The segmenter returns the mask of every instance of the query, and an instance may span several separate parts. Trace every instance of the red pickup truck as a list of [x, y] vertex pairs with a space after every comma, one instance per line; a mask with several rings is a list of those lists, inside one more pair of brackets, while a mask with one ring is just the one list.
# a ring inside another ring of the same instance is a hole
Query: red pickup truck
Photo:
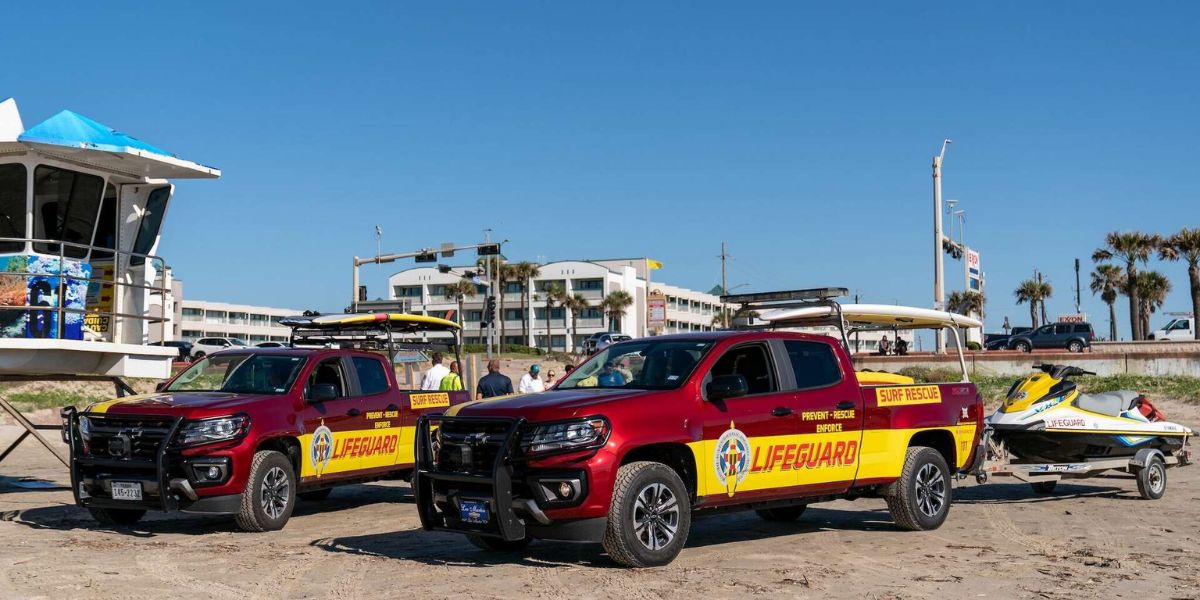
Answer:
[[[797, 520], [808, 504], [840, 498], [884, 497], [896, 524], [911, 530], [935, 529], [945, 520], [952, 498], [952, 478], [969, 469], [976, 456], [984, 416], [981, 396], [969, 381], [919, 386], [910, 379], [885, 373], [856, 373], [842, 338], [772, 330], [749, 330], [650, 337], [615, 344], [593, 356], [550, 392], [465, 403], [440, 416], [421, 419], [417, 432], [417, 470], [413, 485], [424, 528], [461, 532], [482, 549], [517, 550], [534, 538], [600, 542], [614, 561], [634, 567], [669, 563], [685, 545], [693, 512], [735, 508], [755, 509], [767, 521]], [[854, 315], [823, 302], [824, 315], [851, 322]], [[907, 315], [892, 315], [891, 324], [913, 323]]]
[[[400, 391], [387, 353], [317, 347], [231, 349], [204, 357], [161, 386], [159, 392], [96, 403], [79, 412], [64, 408], [65, 430], [71, 449], [71, 481], [77, 503], [104, 524], [135, 524], [148, 509], [236, 515], [238, 525], [249, 532], [282, 529], [292, 513], [297, 498], [316, 501], [327, 497], [333, 486], [412, 475], [415, 424], [421, 415], [438, 413], [469, 400], [467, 391]], [[384, 315], [384, 320], [371, 320], [375, 316], [334, 315], [325, 322], [302, 321], [325, 342], [337, 343], [327, 332], [345, 333], [346, 321], [361, 333], [378, 330], [380, 324], [397, 331], [453, 331], [456, 323], [414, 315]]]

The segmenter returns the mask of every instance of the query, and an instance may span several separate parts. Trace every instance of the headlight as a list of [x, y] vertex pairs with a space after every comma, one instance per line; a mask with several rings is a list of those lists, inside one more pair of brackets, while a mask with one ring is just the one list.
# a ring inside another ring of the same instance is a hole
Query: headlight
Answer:
[[190, 446], [232, 439], [242, 435], [249, 427], [249, 417], [245, 415], [236, 415], [234, 416], [194, 421], [187, 424], [181, 429], [178, 435], [179, 445]]
[[606, 442], [610, 428], [608, 421], [600, 416], [580, 420], [537, 425], [522, 436], [522, 449], [526, 455], [554, 452], [578, 450], [599, 447]]
[[82, 440], [89, 440], [91, 436], [91, 423], [89, 418], [85, 416], [81, 416], [78, 420], [78, 430]]

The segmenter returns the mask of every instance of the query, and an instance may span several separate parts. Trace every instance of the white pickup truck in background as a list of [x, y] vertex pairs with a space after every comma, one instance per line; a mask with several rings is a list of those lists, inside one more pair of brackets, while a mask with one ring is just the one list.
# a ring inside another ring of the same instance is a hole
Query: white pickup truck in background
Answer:
[[1156, 340], [1195, 340], [1195, 318], [1191, 317], [1180, 317], [1172, 320], [1162, 328], [1154, 331], [1149, 334], [1149, 339]]

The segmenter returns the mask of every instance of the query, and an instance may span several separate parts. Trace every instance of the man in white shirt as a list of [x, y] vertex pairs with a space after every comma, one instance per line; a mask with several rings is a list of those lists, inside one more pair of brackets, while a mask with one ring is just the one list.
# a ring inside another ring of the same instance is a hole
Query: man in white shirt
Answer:
[[518, 385], [518, 393], [539, 393], [545, 391], [544, 384], [540, 377], [540, 367], [537, 363], [530, 367], [528, 372], [523, 375]]
[[432, 367], [426, 372], [422, 381], [420, 390], [439, 390], [442, 379], [450, 372], [449, 368], [442, 364], [443, 356], [442, 352], [435, 352], [431, 358]]

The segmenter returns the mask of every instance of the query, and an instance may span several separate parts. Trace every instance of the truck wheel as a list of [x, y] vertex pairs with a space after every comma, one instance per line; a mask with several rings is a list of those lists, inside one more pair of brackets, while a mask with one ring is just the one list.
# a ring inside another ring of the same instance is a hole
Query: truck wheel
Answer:
[[758, 516], [764, 520], [770, 522], [791, 522], [800, 518], [808, 505], [800, 505], [790, 506], [758, 510], [755, 511]]
[[528, 546], [532, 540], [527, 537], [520, 540], [510, 541], [487, 536], [475, 535], [466, 535], [467, 538], [470, 543], [478, 548], [486, 551], [501, 552], [516, 552], [521, 550]]
[[1077, 340], [1073, 340], [1068, 343], [1067, 350], [1072, 353], [1083, 353], [1083, 343]]
[[252, 532], [279, 530], [286, 524], [294, 508], [296, 497], [295, 471], [289, 459], [280, 452], [264, 450], [256, 453], [251, 462], [246, 489], [242, 492], [241, 509], [235, 520], [241, 529]]
[[1043, 481], [1041, 482], [1035, 482], [1030, 484], [1035, 493], [1044, 495], [1052, 493], [1055, 489], [1058, 482], [1056, 481]]
[[1020, 341], [1014, 344], [1014, 349], [1021, 352], [1027, 352], [1025, 353], [1031, 352], [1031, 346], [1028, 342]]
[[676, 472], [662, 463], [647, 461], [638, 461], [621, 466], [617, 474], [610, 506], [603, 546], [614, 561], [625, 566], [638, 567], [660, 566], [671, 562], [684, 547], [690, 528], [690, 500], [686, 487]]
[[130, 526], [136, 524], [145, 514], [147, 510], [139, 509], [90, 508], [89, 506], [88, 510], [92, 517], [101, 524], [109, 526]]
[[1156, 456], [1151, 459], [1147, 465], [1139, 470], [1136, 476], [1138, 488], [1142, 498], [1148, 500], [1156, 500], [1161, 498], [1165, 493], [1167, 481], [1166, 466], [1160, 457]]
[[333, 490], [330, 488], [321, 489], [298, 493], [297, 495], [301, 500], [308, 501], [322, 501], [328, 498]]
[[952, 491], [947, 464], [939, 452], [929, 447], [916, 446], [908, 448], [900, 479], [892, 485], [892, 490], [885, 498], [894, 522], [901, 528], [916, 531], [936, 529], [945, 521], [952, 498]]

